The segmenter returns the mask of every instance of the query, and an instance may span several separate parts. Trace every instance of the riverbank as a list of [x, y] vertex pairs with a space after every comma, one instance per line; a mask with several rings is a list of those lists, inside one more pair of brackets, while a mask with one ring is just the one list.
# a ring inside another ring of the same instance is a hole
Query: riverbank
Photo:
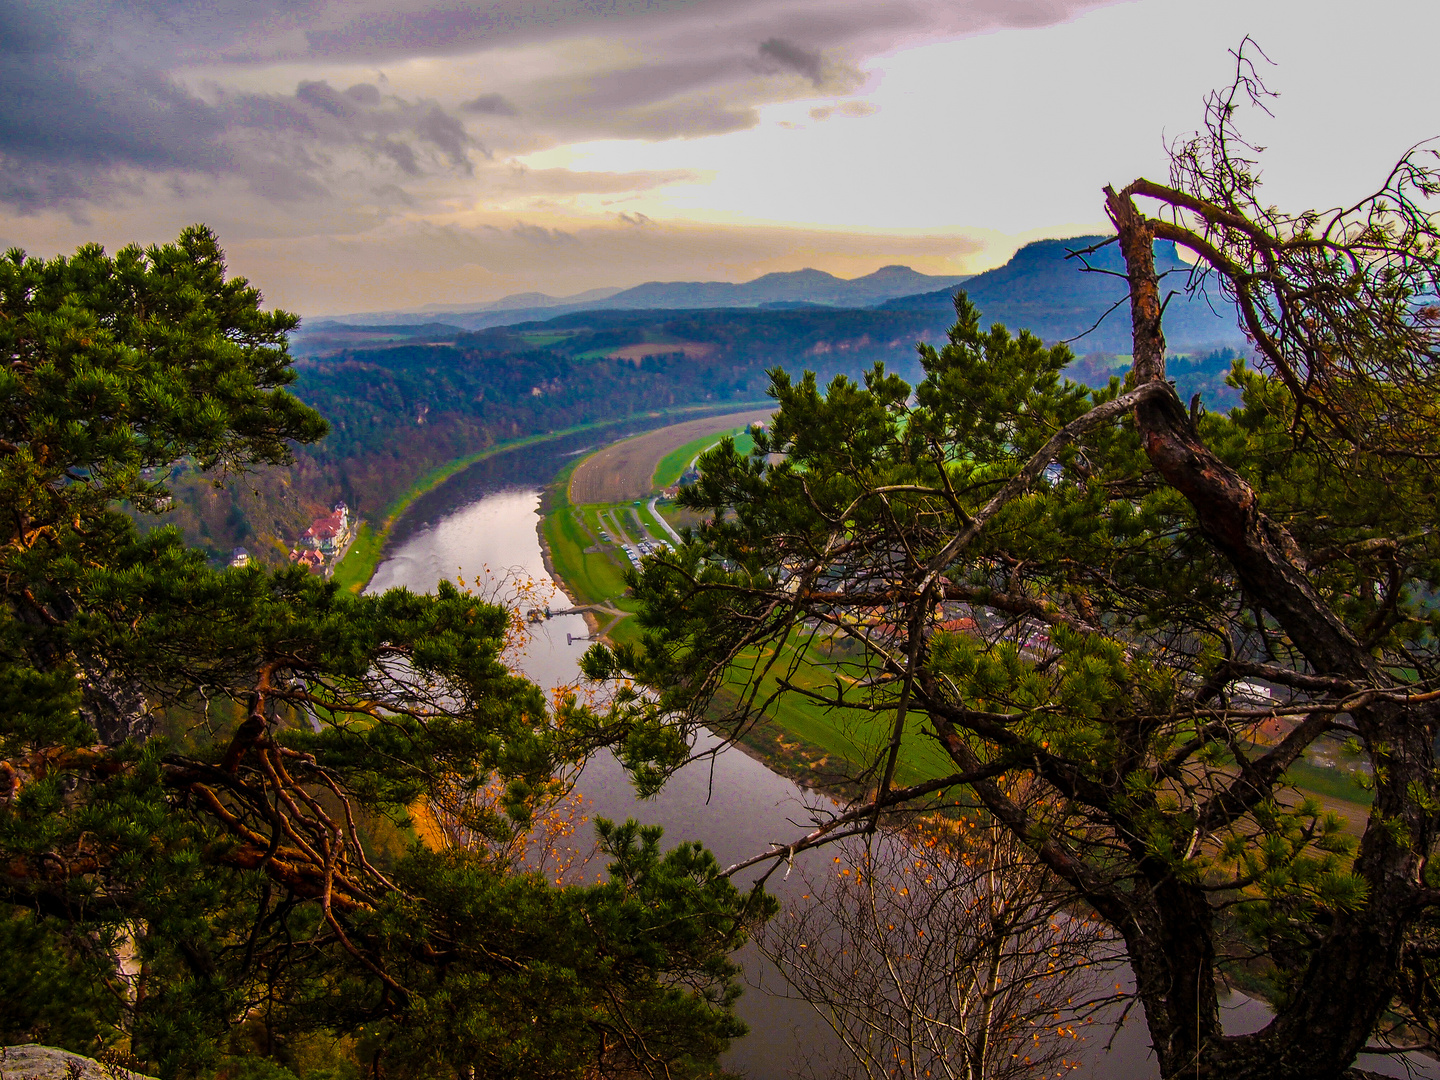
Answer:
[[[639, 542], [666, 542], [663, 518], [644, 502], [666, 469], [684, 468], [695, 455], [734, 430], [719, 425], [712, 434], [696, 436], [694, 420], [611, 445], [566, 465], [542, 489], [537, 532], [546, 571], [575, 605], [603, 604], [621, 611], [634, 612], [634, 601], [626, 597], [625, 574]], [[735, 744], [743, 753], [800, 786], [842, 799], [863, 795], [863, 785], [852, 780], [879, 752], [890, 730], [867, 713], [824, 710], [808, 698], [777, 694], [767, 715], [748, 727]], [[948, 762], [925, 740], [909, 740], [898, 764], [897, 782], [918, 782], [949, 771]], [[840, 655], [820, 667], [809, 656], [797, 656], [790, 678], [806, 685], [829, 686], [846, 659]], [[612, 645], [638, 643], [642, 632], [635, 620], [624, 615], [602, 625], [587, 615], [589, 631]], [[578, 488], [605, 496], [642, 494], [638, 500], [578, 504], [574, 496]], [[720, 687], [716, 704], [721, 710], [742, 688]], [[763, 689], [766, 696], [776, 689], [773, 674]], [[583, 473], [588, 479], [582, 486], [576, 478]], [[737, 425], [753, 417], [736, 417]]]
[[332, 577], [341, 587], [355, 593], [361, 592], [373, 577], [375, 569], [384, 557], [387, 543], [396, 524], [415, 502], [467, 468], [498, 454], [543, 444], [569, 436], [620, 425], [672, 416], [709, 415], [724, 414], [752, 404], [743, 402], [718, 405], [686, 406], [637, 414], [504, 441], [436, 467], [419, 478], [385, 508], [377, 525], [365, 520], [358, 524], [355, 537], [345, 558], [337, 562]]
[[[588, 598], [582, 599], [558, 568], [553, 557], [551, 544], [546, 537], [546, 527], [552, 508], [553, 496], [556, 491], [564, 492], [578, 460], [566, 466], [549, 485], [542, 489], [536, 529], [543, 565], [551, 580], [573, 607], [589, 602]], [[582, 615], [590, 636], [599, 639], [602, 629], [600, 620], [593, 612], [585, 611]]]
[[[596, 544], [596, 538], [583, 531], [583, 519], [569, 500], [570, 480], [581, 460], [567, 465], [542, 491], [536, 530], [545, 570], [573, 605], [596, 603], [615, 598], [606, 585], [623, 589], [623, 579], [610, 582], [593, 572], [587, 573], [585, 563], [597, 560], [614, 561]], [[744, 755], [804, 788], [845, 802], [865, 793], [850, 777], [852, 763], [771, 719], [764, 719], [747, 729], [732, 745]], [[612, 645], [638, 637], [638, 629], [628, 617], [604, 627], [592, 612], [583, 613], [590, 634], [598, 638], [606, 630], [603, 640]]]

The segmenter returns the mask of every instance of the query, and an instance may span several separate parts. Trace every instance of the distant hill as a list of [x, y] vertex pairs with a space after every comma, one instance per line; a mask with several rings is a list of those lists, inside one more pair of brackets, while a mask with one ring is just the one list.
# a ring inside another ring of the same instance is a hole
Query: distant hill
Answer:
[[556, 307], [572, 307], [583, 304], [607, 299], [622, 291], [620, 287], [600, 287], [563, 297], [556, 297], [540, 292], [527, 292], [508, 295], [499, 300], [466, 305], [435, 303], [423, 305], [421, 310], [426, 312], [463, 313], [487, 311], [509, 311], [519, 309], [533, 310]]
[[471, 330], [522, 323], [575, 312], [596, 310], [748, 308], [777, 305], [815, 305], [846, 308], [868, 308], [893, 297], [952, 288], [966, 280], [966, 275], [926, 275], [900, 265], [892, 265], [855, 279], [844, 279], [815, 269], [770, 273], [747, 283], [711, 282], [650, 282], [627, 289], [596, 289], [560, 299], [541, 293], [520, 293], [486, 304], [464, 305], [427, 304], [417, 312], [380, 312], [306, 318], [301, 333], [331, 333], [334, 326], [357, 327], [444, 323]]
[[465, 332], [465, 328], [450, 324], [433, 322], [409, 324], [356, 324], [322, 321], [313, 325], [306, 323], [291, 337], [291, 352], [298, 357], [316, 356], [349, 348], [375, 347], [396, 344], [430, 343], [450, 341]]
[[[980, 310], [985, 325], [1000, 321], [1013, 330], [1025, 327], [1051, 343], [1084, 335], [1070, 345], [1078, 355], [1100, 352], [1127, 354], [1132, 350], [1129, 306], [1122, 302], [1094, 331], [1084, 334], [1128, 293], [1124, 263], [1116, 244], [1087, 256], [1090, 266], [1109, 273], [1085, 272], [1078, 258], [1067, 258], [1068, 252], [1105, 240], [1103, 236], [1038, 241], [1025, 246], [1005, 265], [964, 281], [964, 290]], [[1173, 242], [1164, 241], [1155, 243], [1156, 265], [1162, 276], [1161, 293], [1176, 292], [1165, 309], [1164, 324], [1167, 341], [1173, 350], [1245, 346], [1245, 336], [1239, 329], [1232, 305], [1217, 294], [1188, 296], [1184, 291], [1190, 266], [1179, 259]], [[876, 306], [882, 311], [950, 311], [953, 287], [888, 300]]]
[[[1085, 272], [1079, 260], [1067, 254], [1105, 239], [1095, 236], [1033, 242], [1020, 249], [1004, 266], [969, 278], [925, 275], [898, 264], [849, 280], [813, 269], [764, 275], [750, 282], [652, 282], [624, 290], [600, 289], [560, 299], [539, 293], [516, 294], [488, 305], [442, 312], [439, 304], [413, 315], [390, 313], [348, 316], [343, 320], [307, 319], [291, 345], [297, 355], [316, 356], [348, 348], [453, 341], [463, 332], [524, 325], [589, 313], [745, 310], [770, 312], [868, 310], [925, 314], [925, 324], [949, 325], [954, 289], [961, 284], [980, 309], [985, 323], [1001, 322], [1015, 330], [1025, 327], [1050, 342], [1071, 339], [1076, 355], [1129, 354], [1131, 343], [1123, 260], [1114, 244], [1089, 256], [1090, 265], [1100, 272]], [[1179, 259], [1172, 242], [1160, 242], [1155, 249], [1164, 292], [1176, 291], [1166, 308], [1165, 329], [1172, 351], [1191, 352], [1246, 346], [1229, 303], [1220, 297], [1183, 293], [1190, 266]]]
[[[856, 379], [878, 362], [912, 382], [919, 377], [916, 342], [941, 343], [953, 317], [953, 282], [880, 304], [842, 306], [768, 296], [837, 287], [837, 278], [814, 273], [772, 276], [741, 286], [700, 285], [730, 307], [541, 309], [527, 321], [524, 308], [478, 314], [506, 323], [468, 332], [457, 325], [478, 315], [432, 315], [422, 323], [308, 321], [292, 346], [299, 359], [294, 391], [331, 421], [331, 435], [317, 446], [297, 447], [294, 465], [255, 473], [219, 492], [202, 477], [172, 476], [176, 503], [170, 519], [222, 563], [237, 544], [265, 562], [285, 559], [283, 544], [338, 498], [371, 519], [429, 469], [502, 440], [666, 408], [736, 404], [764, 400], [770, 368], [817, 372], [822, 384], [838, 373]], [[1053, 242], [1028, 247], [1005, 267], [967, 281], [988, 321], [1005, 319], [1013, 331], [1029, 325], [1051, 340], [1083, 331], [1125, 285], [1112, 277], [1079, 274], [1063, 261], [1064, 244]], [[1227, 320], [1175, 300], [1167, 314], [1167, 334], [1185, 357], [1172, 355], [1170, 371], [1185, 399], [1199, 391], [1206, 408], [1225, 408], [1235, 400], [1223, 381], [1236, 352], [1222, 343], [1235, 334]], [[1122, 308], [1102, 333], [1076, 342], [1077, 359], [1066, 375], [1095, 386], [1128, 368], [1128, 317]], [[924, 277], [898, 267], [838, 287], [880, 291]], [[641, 296], [656, 304], [668, 298], [656, 288]], [[1162, 253], [1162, 267], [1174, 266], [1173, 249]], [[691, 295], [683, 284], [668, 295]]]
[[815, 269], [770, 273], [747, 283], [705, 282], [651, 282], [622, 291], [592, 306], [605, 309], [691, 309], [756, 307], [764, 305], [801, 303], [855, 308], [872, 306], [879, 301], [924, 290], [952, 289], [966, 279], [966, 275], [938, 276], [921, 274], [905, 266], [891, 265], [859, 278], [843, 279]]

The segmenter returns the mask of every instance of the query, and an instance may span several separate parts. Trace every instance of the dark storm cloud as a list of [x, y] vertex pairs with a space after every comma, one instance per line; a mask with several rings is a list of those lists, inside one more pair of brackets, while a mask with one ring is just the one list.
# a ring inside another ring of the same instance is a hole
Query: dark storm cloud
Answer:
[[403, 100], [366, 83], [339, 90], [317, 81], [300, 82], [294, 94], [226, 94], [208, 102], [184, 88], [163, 71], [65, 34], [52, 13], [5, 6], [0, 17], [0, 200], [24, 211], [94, 199], [128, 187], [136, 174], [181, 172], [213, 176], [240, 175], [274, 198], [314, 197], [323, 193], [321, 152], [351, 150], [414, 177], [431, 167], [469, 171], [471, 151], [485, 152], [460, 121], [433, 102]]
[[[1110, 0], [846, 0], [549, 0], [540, 4], [530, 0], [333, 0], [317, 6], [303, 34], [306, 56], [331, 60], [379, 62], [418, 55], [456, 55], [505, 44], [590, 34], [603, 27], [605, 32], [641, 36], [655, 29], [689, 23], [705, 28], [717, 48], [744, 46], [748, 52], [761, 42], [780, 37], [794, 46], [796, 34], [804, 27], [833, 27], [837, 32], [797, 46], [807, 52], [865, 38], [871, 28], [907, 28], [913, 32], [962, 32], [1006, 26], [1049, 25]], [[751, 37], [754, 28], [768, 25], [772, 30]]]
[[633, 63], [618, 69], [550, 79], [528, 88], [526, 116], [563, 138], [637, 138], [653, 140], [721, 134], [753, 127], [759, 122], [758, 105], [818, 87], [837, 93], [862, 85], [865, 76], [855, 67], [778, 39], [744, 49], [728, 49], [712, 54], [706, 42], [678, 39], [669, 43], [674, 59]]
[[323, 81], [301, 81], [293, 95], [242, 94], [222, 97], [213, 108], [225, 118], [225, 145], [247, 171], [262, 163], [270, 167], [266, 175], [255, 174], [254, 184], [262, 192], [283, 198], [286, 175], [300, 182], [299, 194], [309, 190], [304, 181], [320, 181], [326, 170], [317, 153], [351, 151], [372, 162], [390, 165], [412, 179], [435, 169], [472, 174], [471, 151], [489, 156], [485, 147], [468, 134], [461, 122], [432, 101], [411, 101], [383, 93], [373, 84], [359, 83], [340, 91]]
[[486, 3], [440, 3], [356, 4], [331, 4], [325, 24], [305, 31], [305, 40], [311, 56], [332, 60], [380, 61], [416, 55], [456, 55], [503, 42], [534, 40], [567, 34], [585, 26], [639, 17], [658, 18], [706, 5], [690, 0], [560, 0], [543, 4], [518, 0]]
[[116, 165], [151, 171], [182, 170], [209, 172], [223, 168], [227, 161], [214, 142], [225, 123], [209, 107], [179, 88], [163, 72], [127, 64], [67, 38], [57, 11], [8, 5], [0, 8], [0, 199], [23, 208], [94, 195], [112, 183], [105, 175]]
[[485, 115], [513, 117], [518, 115], [518, 110], [502, 95], [498, 93], [489, 93], [480, 95], [469, 101], [462, 103], [459, 107], [462, 111]]
[[736, 84], [754, 76], [749, 57], [737, 52], [725, 57], [638, 64], [619, 70], [551, 80], [530, 90], [534, 98], [525, 115], [538, 118], [563, 137], [583, 138], [608, 137], [658, 139], [719, 134], [754, 127], [759, 118], [752, 102], [734, 91]]
[[772, 38], [761, 43], [758, 49], [759, 55], [765, 60], [772, 61], [781, 68], [793, 71], [806, 77], [815, 86], [820, 86], [824, 78], [821, 54], [806, 50], [792, 43], [779, 38]]

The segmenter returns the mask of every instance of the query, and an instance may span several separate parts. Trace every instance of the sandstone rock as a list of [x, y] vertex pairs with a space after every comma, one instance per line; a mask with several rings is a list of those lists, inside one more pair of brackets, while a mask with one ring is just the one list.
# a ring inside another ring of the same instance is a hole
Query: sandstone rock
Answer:
[[0, 1047], [0, 1080], [154, 1080], [139, 1073], [105, 1062], [74, 1054], [61, 1049], [35, 1044], [26, 1044], [17, 1046]]

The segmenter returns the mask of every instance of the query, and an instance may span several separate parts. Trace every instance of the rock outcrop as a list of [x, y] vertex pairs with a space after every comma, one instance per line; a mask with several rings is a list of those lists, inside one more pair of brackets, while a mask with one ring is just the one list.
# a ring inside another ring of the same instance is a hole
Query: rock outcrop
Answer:
[[142, 1074], [108, 1061], [99, 1061], [60, 1049], [36, 1044], [0, 1047], [0, 1080], [155, 1080]]

